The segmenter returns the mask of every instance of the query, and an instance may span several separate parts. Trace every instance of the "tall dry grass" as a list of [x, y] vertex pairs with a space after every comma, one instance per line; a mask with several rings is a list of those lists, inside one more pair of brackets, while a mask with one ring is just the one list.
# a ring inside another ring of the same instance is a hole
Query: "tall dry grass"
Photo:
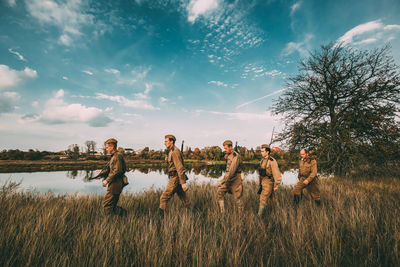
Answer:
[[315, 266], [399, 266], [400, 216], [400, 180], [387, 178], [378, 181], [339, 179], [321, 180], [322, 204], [319, 208], [311, 201], [304, 198], [297, 209], [292, 205], [291, 187], [281, 187], [277, 193], [278, 201], [275, 206], [270, 205], [264, 218], [260, 219], [256, 215], [258, 204], [257, 186], [254, 182], [245, 184], [244, 196], [245, 210], [241, 217], [236, 211], [231, 196], [227, 196], [227, 213], [223, 216], [219, 215], [215, 187], [207, 184], [191, 186], [189, 193], [193, 210], [185, 210], [176, 196], [169, 204], [169, 209], [164, 219], [158, 215], [159, 198], [161, 191], [150, 191], [139, 194], [123, 194], [119, 203], [130, 211], [127, 217], [108, 217], [102, 214], [102, 196], [62, 196], [15, 191], [17, 185], [9, 183], [2, 188], [0, 195], [0, 266], [192, 266]]

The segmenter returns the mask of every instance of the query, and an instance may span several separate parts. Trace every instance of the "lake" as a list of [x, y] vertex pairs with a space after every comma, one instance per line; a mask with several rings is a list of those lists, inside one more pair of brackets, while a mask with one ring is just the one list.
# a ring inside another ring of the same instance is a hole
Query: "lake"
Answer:
[[[93, 170], [76, 170], [72, 171], [40, 172], [10, 173], [0, 173], [0, 186], [4, 185], [8, 181], [21, 182], [20, 189], [24, 191], [40, 192], [41, 193], [52, 192], [56, 194], [104, 194], [106, 190], [101, 184], [101, 180], [89, 180], [89, 177], [96, 175], [97, 171]], [[126, 174], [130, 184], [124, 188], [124, 192], [139, 193], [148, 190], [164, 189], [168, 182], [168, 179], [165, 168], [157, 167], [136, 167], [128, 170]], [[199, 183], [206, 183], [215, 184], [222, 178], [225, 173], [223, 165], [213, 165], [209, 166], [200, 166], [188, 168], [188, 184]], [[293, 185], [298, 181], [297, 176], [297, 170], [285, 170], [282, 175], [282, 185]], [[258, 176], [255, 165], [244, 166], [245, 181], [258, 181]]]

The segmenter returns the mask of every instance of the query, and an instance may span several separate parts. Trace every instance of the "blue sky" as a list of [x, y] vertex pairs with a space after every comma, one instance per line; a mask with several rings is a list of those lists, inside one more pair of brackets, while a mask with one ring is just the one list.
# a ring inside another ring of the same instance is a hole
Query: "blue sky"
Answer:
[[139, 149], [145, 147], [162, 148], [164, 134], [175, 133], [179, 145], [183, 138], [190, 147], [220, 145], [228, 138], [248, 147], [253, 147], [269, 141], [273, 126], [278, 130], [283, 127], [279, 116], [273, 116], [269, 111], [272, 104], [285, 89], [287, 78], [296, 74], [299, 60], [322, 44], [341, 42], [360, 49], [369, 49], [391, 44], [393, 58], [400, 65], [400, 2], [395, 0], [379, 1], [277, 1], [168, 0], [164, 1], [137, 0], [133, 1], [111, 1], [0, 0], [0, 149], [35, 149], [56, 151], [66, 149], [68, 145], [75, 143], [82, 145], [87, 140], [96, 140], [99, 148], [105, 139], [115, 136], [121, 146]]

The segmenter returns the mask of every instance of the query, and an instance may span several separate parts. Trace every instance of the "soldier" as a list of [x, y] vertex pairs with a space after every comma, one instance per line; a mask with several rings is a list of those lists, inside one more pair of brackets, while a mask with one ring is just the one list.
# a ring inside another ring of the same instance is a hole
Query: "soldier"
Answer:
[[260, 194], [260, 202], [258, 214], [261, 217], [264, 213], [268, 198], [274, 199], [274, 192], [276, 192], [282, 180], [282, 176], [280, 171], [276, 160], [269, 155], [271, 151], [269, 146], [264, 143], [261, 147], [261, 152], [262, 158], [260, 163], [259, 174], [259, 189], [258, 194]]
[[308, 153], [307, 149], [302, 149], [300, 152], [301, 159], [299, 161], [299, 171], [298, 175], [299, 181], [295, 186], [293, 191], [294, 197], [294, 203], [297, 204], [299, 203], [301, 194], [303, 189], [306, 188], [317, 205], [320, 205], [320, 194], [317, 175], [317, 164], [316, 160], [311, 158]]
[[227, 162], [226, 167], [226, 172], [223, 179], [217, 183], [218, 188], [217, 192], [218, 196], [218, 201], [221, 213], [225, 213], [224, 204], [224, 197], [227, 192], [233, 194], [240, 212], [243, 210], [243, 204], [241, 200], [243, 190], [242, 181], [242, 174], [240, 165], [242, 161], [240, 154], [233, 150], [232, 141], [226, 140], [223, 144], [224, 150], [226, 154], [226, 158]]
[[128, 212], [121, 207], [117, 206], [118, 201], [123, 188], [127, 183], [127, 179], [125, 175], [126, 170], [126, 166], [124, 158], [122, 154], [117, 151], [117, 139], [111, 138], [104, 142], [107, 153], [111, 155], [111, 159], [107, 165], [97, 176], [106, 178], [102, 183], [104, 187], [108, 185], [107, 191], [104, 197], [103, 207], [106, 214], [111, 214], [124, 215]]
[[160, 214], [164, 215], [167, 203], [176, 192], [179, 198], [181, 199], [185, 207], [188, 208], [190, 204], [188, 198], [187, 200], [186, 191], [189, 189], [186, 183], [187, 177], [185, 173], [186, 172], [182, 155], [180, 151], [175, 145], [176, 138], [172, 135], [166, 135], [164, 140], [165, 145], [168, 150], [168, 155], [166, 159], [168, 163], [168, 173], [169, 181], [165, 189], [160, 198], [160, 207], [159, 205]]

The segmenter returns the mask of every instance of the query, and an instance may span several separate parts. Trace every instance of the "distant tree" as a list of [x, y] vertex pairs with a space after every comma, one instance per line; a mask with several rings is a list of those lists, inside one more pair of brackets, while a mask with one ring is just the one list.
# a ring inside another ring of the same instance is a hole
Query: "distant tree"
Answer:
[[300, 63], [299, 72], [296, 76], [289, 78], [288, 88], [275, 104], [273, 109], [276, 114], [283, 114], [285, 121], [285, 129], [279, 135], [279, 140], [284, 140], [290, 149], [295, 150], [305, 147], [314, 148], [327, 170], [339, 175], [348, 173], [351, 169], [366, 163], [370, 166], [387, 161], [392, 152], [399, 149], [400, 130], [398, 116], [400, 100], [400, 78], [398, 69], [389, 53], [389, 47], [367, 51], [363, 51], [340, 45], [331, 45], [321, 46], [320, 50], [311, 53], [309, 58]]
[[89, 154], [94, 154], [96, 150], [96, 142], [94, 141], [89, 141], [89, 140], [85, 142], [86, 148], [86, 152]]
[[145, 159], [149, 159], [149, 147], [145, 147], [140, 153], [140, 155], [139, 153], [140, 158]]
[[75, 160], [79, 158], [80, 153], [79, 146], [77, 144], [73, 144], [69, 146], [66, 152], [68, 156], [70, 159], [74, 159]]
[[196, 147], [193, 152], [192, 155], [192, 159], [199, 160], [201, 159], [201, 154], [200, 156], [201, 152], [200, 149]]

